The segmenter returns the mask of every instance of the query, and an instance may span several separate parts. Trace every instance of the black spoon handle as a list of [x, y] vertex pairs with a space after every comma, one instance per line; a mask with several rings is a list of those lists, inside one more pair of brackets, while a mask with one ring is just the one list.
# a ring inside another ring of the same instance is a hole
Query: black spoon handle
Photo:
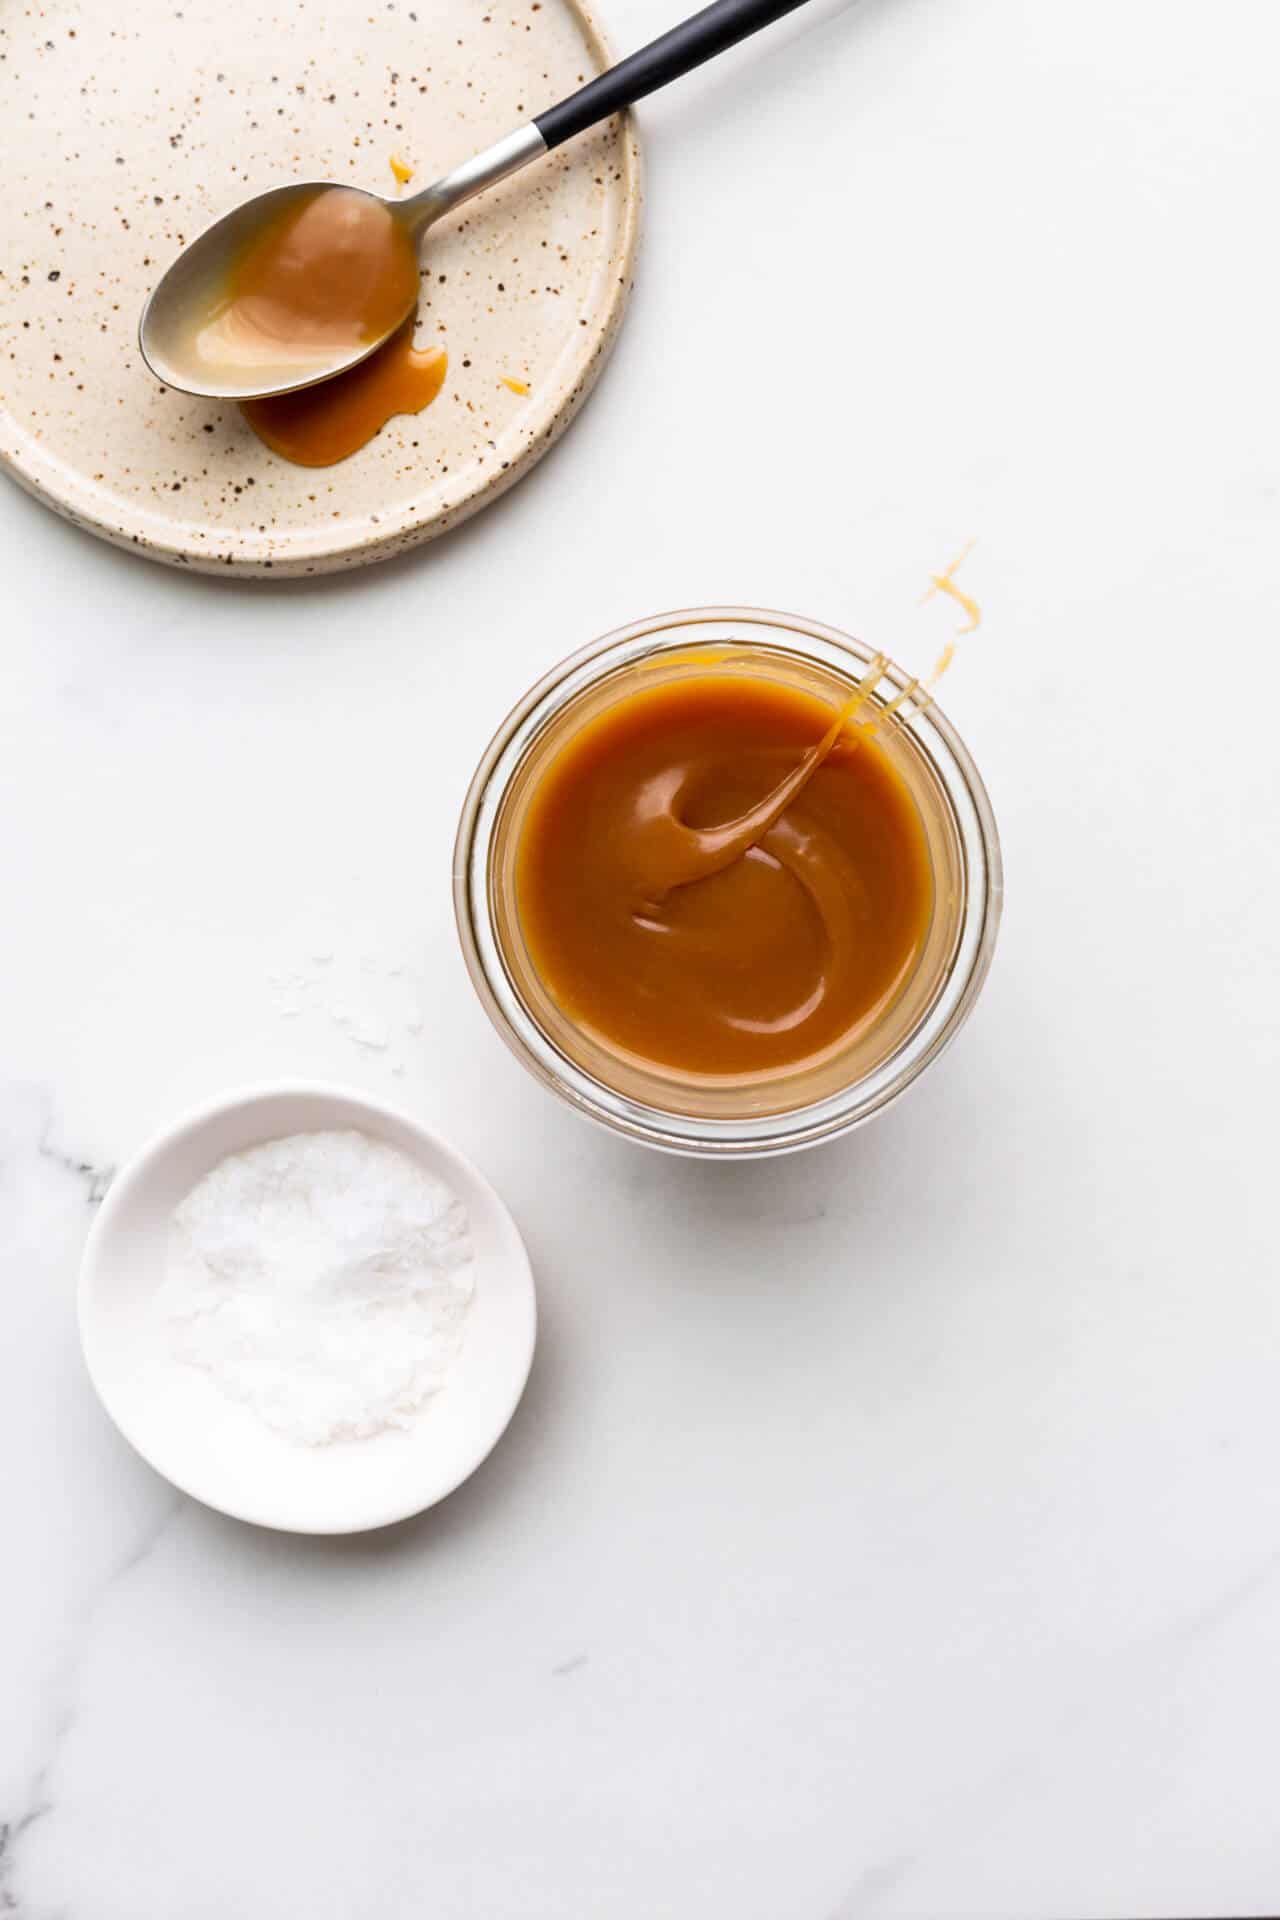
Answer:
[[534, 122], [549, 150], [683, 75], [803, 4], [803, 0], [717, 0], [535, 118]]

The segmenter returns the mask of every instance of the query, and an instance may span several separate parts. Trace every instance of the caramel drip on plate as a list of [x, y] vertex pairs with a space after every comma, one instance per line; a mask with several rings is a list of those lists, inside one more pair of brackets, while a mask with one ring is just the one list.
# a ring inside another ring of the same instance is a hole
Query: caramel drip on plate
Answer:
[[385, 346], [343, 375], [293, 393], [246, 402], [241, 409], [250, 427], [272, 450], [296, 464], [312, 467], [328, 466], [346, 458], [370, 441], [394, 415], [418, 413], [436, 398], [444, 382], [448, 364], [446, 351], [436, 345], [419, 350], [413, 346], [414, 322], [411, 318]]

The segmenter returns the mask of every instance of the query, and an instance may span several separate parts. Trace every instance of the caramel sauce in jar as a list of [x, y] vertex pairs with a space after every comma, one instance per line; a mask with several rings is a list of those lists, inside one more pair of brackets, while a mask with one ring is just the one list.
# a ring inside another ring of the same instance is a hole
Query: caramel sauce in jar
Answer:
[[746, 673], [714, 672], [633, 689], [572, 730], [532, 783], [513, 854], [514, 908], [531, 972], [564, 1021], [601, 1051], [666, 1076], [737, 1083], [802, 1073], [852, 1046], [891, 1010], [919, 965], [931, 923], [935, 891], [928, 845], [917, 802], [869, 723], [844, 720], [840, 708], [805, 688]]
[[981, 776], [954, 728], [911, 674], [837, 630], [762, 609], [712, 607], [660, 614], [620, 629], [560, 661], [514, 705], [482, 755], [463, 804], [454, 852], [453, 895], [462, 954], [485, 1011], [518, 1060], [550, 1093], [620, 1137], [695, 1158], [735, 1161], [790, 1151], [845, 1134], [890, 1104], [926, 1070], [970, 1014], [991, 963], [1004, 895], [998, 833]]

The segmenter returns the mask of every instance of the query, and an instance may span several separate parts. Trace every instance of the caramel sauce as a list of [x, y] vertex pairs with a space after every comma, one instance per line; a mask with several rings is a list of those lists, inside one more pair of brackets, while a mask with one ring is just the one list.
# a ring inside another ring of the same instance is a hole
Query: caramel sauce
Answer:
[[849, 724], [866, 693], [837, 713], [812, 694], [759, 677], [706, 673], [626, 696], [584, 724], [553, 759], [531, 796], [516, 852], [516, 902], [530, 959], [548, 995], [574, 1024], [613, 1051], [667, 1071], [722, 1079], [794, 1070], [840, 1050], [888, 1009], [906, 984], [924, 947], [934, 902], [925, 832], [911, 795], [868, 724]]
[[242, 403], [242, 413], [253, 430], [274, 452], [299, 465], [321, 467], [343, 460], [366, 444], [394, 415], [419, 412], [436, 398], [447, 372], [447, 355], [443, 347], [414, 348], [414, 321], [411, 317], [386, 345], [344, 374], [296, 392]]
[[[958, 630], [961, 637], [977, 631], [981, 623], [982, 613], [977, 601], [957, 585], [954, 576], [972, 551], [975, 541], [970, 541], [959, 556], [940, 574], [931, 574], [931, 585], [923, 597], [925, 602], [940, 592], [955, 602], [967, 616], [968, 624]], [[945, 672], [954, 650], [950, 647], [934, 671], [932, 678], [934, 682]]]
[[290, 369], [325, 365], [385, 335], [414, 305], [419, 287], [415, 241], [385, 204], [352, 188], [321, 188], [302, 202], [293, 201], [254, 236], [233, 265], [196, 342], [204, 358], [224, 365]]

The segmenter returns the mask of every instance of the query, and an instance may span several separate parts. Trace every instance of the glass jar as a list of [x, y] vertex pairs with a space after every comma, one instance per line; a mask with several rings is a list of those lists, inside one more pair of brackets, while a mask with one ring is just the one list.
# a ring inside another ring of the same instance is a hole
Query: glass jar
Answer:
[[[710, 1158], [741, 1158], [782, 1153], [844, 1134], [887, 1106], [935, 1059], [966, 1019], [989, 968], [1001, 912], [1002, 878], [997, 830], [984, 786], [961, 740], [933, 704], [914, 712], [910, 703], [875, 735], [914, 800], [925, 833], [933, 879], [932, 919], [915, 968], [890, 1007], [834, 1057], [755, 1080], [690, 1076], [616, 1056], [601, 1040], [575, 1027], [544, 990], [524, 944], [515, 894], [515, 856], [528, 799], [556, 753], [578, 727], [619, 698], [682, 675], [744, 674], [770, 677], [839, 706], [872, 659], [872, 650], [837, 631], [796, 617], [743, 608], [706, 608], [657, 616], [611, 633], [561, 662], [529, 691], [500, 727], [481, 761], [464, 804], [453, 861], [455, 909], [463, 952], [476, 989], [497, 1030], [527, 1068], [578, 1111], [628, 1138], [668, 1151]], [[890, 663], [872, 701], [881, 707], [908, 685], [908, 676]]]

